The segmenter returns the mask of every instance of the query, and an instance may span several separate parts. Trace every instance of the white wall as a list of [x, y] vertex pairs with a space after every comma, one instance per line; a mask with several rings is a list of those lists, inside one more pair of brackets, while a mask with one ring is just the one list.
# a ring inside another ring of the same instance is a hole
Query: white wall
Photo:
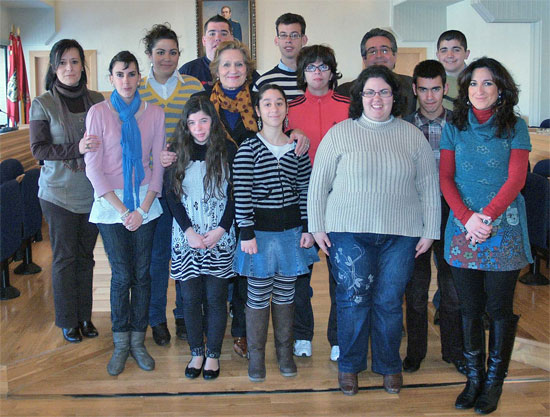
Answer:
[[531, 61], [531, 23], [486, 23], [471, 6], [468, 0], [447, 7], [447, 28], [452, 29], [458, 29], [466, 35], [471, 53], [468, 62], [483, 56], [487, 56], [499, 60], [508, 70], [521, 90], [518, 110], [524, 116], [529, 116]]
[[[32, 13], [21, 35], [28, 60], [28, 50], [49, 50], [55, 41], [64, 38], [75, 38], [87, 49], [96, 49], [98, 53], [98, 90], [111, 90], [107, 77], [108, 64], [113, 55], [125, 48], [137, 54], [143, 73], [147, 73], [149, 64], [140, 41], [146, 30], [156, 23], [169, 22], [180, 37], [181, 64], [196, 57], [195, 0], [122, 0], [114, 1], [92, 0], [59, 0], [56, 4], [59, 31], [46, 46], [46, 39], [39, 40], [38, 34], [45, 33], [45, 26], [51, 27], [51, 22], [37, 18]], [[342, 82], [354, 79], [361, 69], [359, 43], [364, 33], [373, 27], [391, 27], [392, 0], [256, 0], [257, 48], [257, 66], [260, 73], [272, 68], [279, 60], [279, 53], [273, 42], [275, 31], [274, 23], [277, 17], [286, 12], [300, 13], [306, 19], [309, 44], [324, 43], [334, 48], [343, 77]], [[502, 61], [512, 74], [522, 90], [520, 97], [519, 109], [523, 115], [529, 114], [530, 40], [530, 24], [487, 24], [472, 8], [469, 0], [464, 0], [447, 8], [447, 27], [461, 30], [466, 34], [471, 52], [471, 59], [487, 55]], [[435, 43], [413, 42], [397, 39], [400, 47], [428, 47], [428, 58], [435, 58]], [[1, 13], [2, 28], [0, 38], [7, 37], [6, 18], [10, 13]], [[11, 12], [21, 18], [22, 13]]]

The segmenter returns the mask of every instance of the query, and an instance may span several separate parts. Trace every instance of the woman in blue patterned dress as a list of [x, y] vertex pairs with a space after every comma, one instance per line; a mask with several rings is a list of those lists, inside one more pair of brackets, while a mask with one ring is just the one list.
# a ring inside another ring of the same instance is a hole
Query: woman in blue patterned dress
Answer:
[[[519, 317], [513, 314], [514, 289], [520, 270], [532, 261], [528, 238], [524, 200], [520, 192], [525, 182], [529, 153], [531, 146], [527, 126], [513, 109], [518, 102], [518, 88], [507, 70], [496, 60], [484, 57], [473, 62], [459, 76], [459, 95], [455, 104], [452, 123], [444, 127], [441, 144], [440, 181], [443, 194], [452, 210], [445, 232], [445, 257], [451, 267], [461, 306], [464, 337], [464, 353], [468, 370], [466, 387], [458, 397], [454, 406], [460, 409], [474, 408], [478, 413], [487, 414], [495, 410], [502, 391], [503, 381], [507, 373]], [[489, 350], [486, 370], [485, 366], [485, 334], [482, 322], [482, 315], [486, 309], [490, 317]]]
[[[236, 246], [235, 231], [233, 226], [234, 206], [231, 190], [230, 171], [237, 147], [227, 136], [215, 109], [207, 97], [194, 96], [188, 101], [184, 108], [182, 117], [176, 128], [174, 150], [178, 156], [177, 160], [167, 173], [167, 202], [173, 216], [171, 277], [176, 280], [183, 298], [184, 316], [192, 358], [185, 370], [185, 377], [194, 378], [199, 376], [203, 367], [203, 379], [216, 379], [220, 369], [219, 360], [227, 318], [226, 302], [227, 298], [228, 278], [234, 276], [232, 270], [233, 254]], [[205, 294], [206, 329], [203, 329], [202, 308], [202, 294]], [[204, 350], [203, 334], [208, 338]]]

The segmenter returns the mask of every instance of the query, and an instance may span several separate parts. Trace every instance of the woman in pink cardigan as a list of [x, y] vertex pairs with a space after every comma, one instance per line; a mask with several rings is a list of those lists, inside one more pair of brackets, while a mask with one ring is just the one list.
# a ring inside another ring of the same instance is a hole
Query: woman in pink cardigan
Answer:
[[112, 59], [109, 68], [111, 83], [115, 89], [109, 99], [89, 109], [86, 122], [87, 132], [100, 138], [98, 151], [86, 154], [86, 173], [94, 189], [94, 201], [89, 219], [98, 226], [111, 267], [112, 275], [110, 292], [112, 329], [115, 348], [107, 369], [110, 375], [117, 375], [122, 372], [129, 354], [133, 356], [140, 368], [149, 371], [154, 370], [155, 362], [145, 349], [144, 341], [148, 320], [148, 310], [150, 294], [150, 280], [149, 269], [151, 258], [151, 249], [156, 222], [162, 211], [158, 198], [162, 190], [163, 169], [160, 163], [160, 154], [165, 144], [164, 113], [160, 107], [141, 101], [137, 88], [140, 81], [139, 65], [134, 55], [127, 51], [122, 51]]

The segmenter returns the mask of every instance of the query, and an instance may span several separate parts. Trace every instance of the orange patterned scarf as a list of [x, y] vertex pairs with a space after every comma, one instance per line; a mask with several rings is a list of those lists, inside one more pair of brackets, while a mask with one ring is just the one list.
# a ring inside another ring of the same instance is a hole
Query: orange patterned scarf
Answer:
[[258, 130], [257, 124], [255, 119], [251, 96], [248, 82], [244, 84], [241, 90], [237, 95], [235, 99], [232, 99], [226, 96], [222, 89], [219, 81], [215, 83], [210, 96], [210, 100], [214, 105], [219, 115], [220, 113], [220, 108], [233, 113], [239, 113], [246, 129], [252, 131], [257, 132]]

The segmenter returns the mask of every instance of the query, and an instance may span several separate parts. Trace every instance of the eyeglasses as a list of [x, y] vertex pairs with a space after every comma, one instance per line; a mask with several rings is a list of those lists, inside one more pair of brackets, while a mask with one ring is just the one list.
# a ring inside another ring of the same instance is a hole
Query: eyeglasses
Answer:
[[299, 39], [303, 36], [299, 33], [297, 32], [293, 32], [290, 34], [282, 33], [278, 35], [278, 38], [283, 41], [289, 39], [293, 40]]
[[361, 92], [361, 95], [366, 98], [374, 98], [377, 94], [382, 98], [387, 98], [392, 96], [393, 94], [391, 90], [389, 89], [383, 89], [379, 91], [376, 91], [371, 89], [367, 89], [367, 90]]
[[385, 47], [381, 47], [380, 49], [375, 48], [371, 48], [366, 51], [366, 55], [370, 56], [374, 56], [380, 53], [383, 55], [388, 55], [394, 52], [389, 48]]
[[309, 64], [305, 67], [304, 71], [307, 72], [314, 72], [318, 69], [321, 72], [325, 72], [329, 70], [331, 70], [330, 69], [329, 65], [325, 64], [318, 65], [318, 66], [314, 64]]

